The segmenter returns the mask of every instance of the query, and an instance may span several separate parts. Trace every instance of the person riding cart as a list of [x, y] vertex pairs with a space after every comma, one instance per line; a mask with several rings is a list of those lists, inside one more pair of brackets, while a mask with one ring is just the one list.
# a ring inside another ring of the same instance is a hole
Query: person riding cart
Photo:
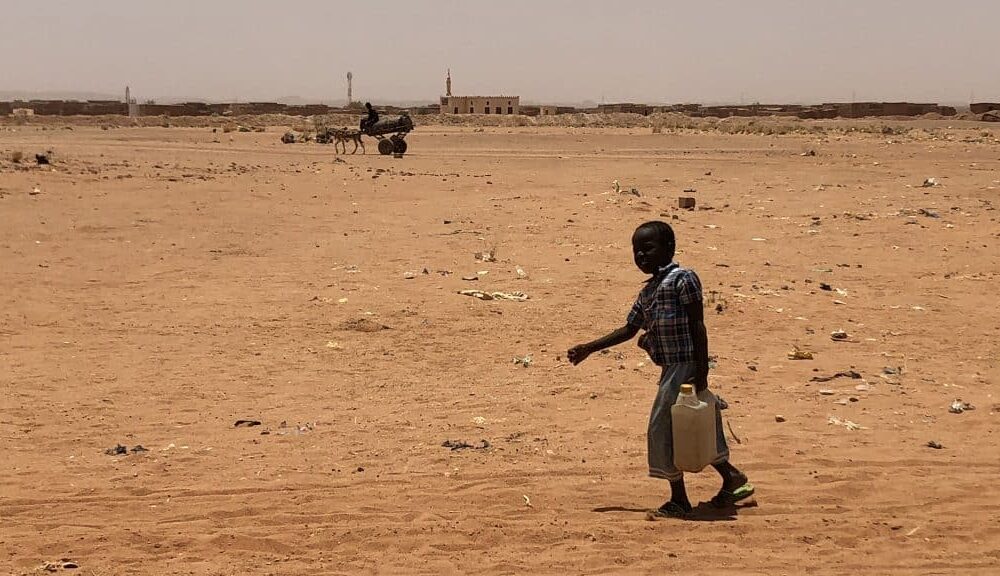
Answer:
[[367, 110], [367, 117], [363, 118], [360, 123], [360, 128], [362, 132], [366, 132], [380, 120], [379, 115], [370, 102], [366, 102], [365, 107]]

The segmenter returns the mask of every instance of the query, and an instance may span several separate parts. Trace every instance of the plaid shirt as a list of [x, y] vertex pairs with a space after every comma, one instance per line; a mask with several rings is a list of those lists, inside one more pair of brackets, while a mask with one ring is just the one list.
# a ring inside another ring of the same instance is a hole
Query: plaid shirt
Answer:
[[684, 306], [702, 301], [702, 289], [700, 280], [694, 271], [681, 267], [674, 262], [656, 272], [640, 292], [627, 318], [628, 325], [646, 330], [643, 347], [654, 363], [661, 366], [695, 361], [694, 339], [689, 326], [689, 316]]

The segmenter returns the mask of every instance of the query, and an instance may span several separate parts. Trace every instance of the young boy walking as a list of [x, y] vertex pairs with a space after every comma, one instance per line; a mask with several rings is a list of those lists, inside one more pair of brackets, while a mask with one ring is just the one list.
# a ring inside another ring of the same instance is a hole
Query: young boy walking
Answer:
[[[671, 409], [677, 398], [682, 384], [693, 383], [697, 392], [702, 393], [708, 388], [709, 358], [707, 332], [704, 324], [701, 282], [693, 270], [684, 268], [673, 262], [676, 244], [674, 232], [666, 222], [652, 221], [638, 226], [632, 237], [633, 255], [636, 266], [644, 273], [651, 276], [639, 293], [624, 326], [605, 336], [589, 343], [576, 346], [568, 351], [569, 359], [575, 366], [595, 352], [629, 341], [642, 329], [638, 344], [662, 370], [647, 431], [649, 476], [670, 481], [671, 497], [656, 511], [660, 516], [687, 517], [692, 510], [683, 479], [683, 473], [674, 467]], [[731, 464], [718, 405], [716, 413], [717, 460], [711, 464], [722, 478], [722, 488], [710, 503], [720, 507], [730, 506], [751, 496], [754, 491], [746, 476]]]

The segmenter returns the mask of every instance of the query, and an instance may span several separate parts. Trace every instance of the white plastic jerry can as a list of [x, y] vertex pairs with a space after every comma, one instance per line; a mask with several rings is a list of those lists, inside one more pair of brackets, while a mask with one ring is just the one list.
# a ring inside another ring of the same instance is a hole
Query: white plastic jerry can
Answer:
[[705, 391], [704, 396], [707, 401], [700, 400], [692, 384], [682, 384], [676, 403], [671, 407], [674, 465], [678, 470], [686, 472], [698, 472], [714, 461], [718, 455], [716, 439], [716, 403], [713, 395]]

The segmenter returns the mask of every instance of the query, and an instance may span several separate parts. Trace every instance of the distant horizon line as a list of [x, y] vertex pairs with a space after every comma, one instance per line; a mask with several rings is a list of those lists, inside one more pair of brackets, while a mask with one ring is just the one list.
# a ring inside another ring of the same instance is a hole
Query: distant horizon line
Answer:
[[[655, 106], [687, 105], [724, 106], [785, 105], [813, 105], [843, 103], [882, 102], [886, 103], [897, 102], [935, 104], [950, 106], [966, 106], [974, 102], [952, 100], [948, 101], [926, 102], [919, 100], [839, 100], [811, 101], [799, 99], [788, 101], [746, 101], [738, 102], [726, 100], [683, 101], [673, 102], [632, 100], [620, 100], [600, 102], [588, 99], [573, 101], [545, 101], [527, 100], [519, 96], [525, 106], [554, 106], [595, 107], [599, 105], [629, 104]], [[350, 104], [345, 98], [315, 99], [296, 96], [285, 96], [273, 99], [233, 99], [201, 97], [136, 98], [138, 105], [150, 103], [171, 105], [189, 103], [227, 104], [277, 103], [287, 105], [323, 105], [339, 107], [346, 107]], [[0, 101], [56, 100], [75, 101], [99, 100], [124, 102], [124, 91], [119, 95], [101, 92], [57, 90], [29, 91], [8, 91], [0, 91]], [[367, 100], [380, 105], [398, 107], [439, 105], [439, 101], [421, 98], [385, 100], [369, 97], [354, 100], [358, 102]]]

